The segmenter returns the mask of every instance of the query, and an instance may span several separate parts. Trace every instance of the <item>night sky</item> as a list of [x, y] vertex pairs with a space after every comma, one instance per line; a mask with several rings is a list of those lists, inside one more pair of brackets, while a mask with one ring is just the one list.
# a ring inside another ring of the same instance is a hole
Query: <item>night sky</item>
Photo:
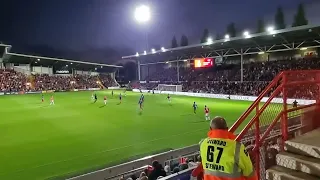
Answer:
[[[201, 35], [204, 28], [208, 28], [213, 35], [217, 32], [224, 33], [227, 23], [235, 22], [237, 27], [241, 29], [245, 27], [255, 27], [258, 17], [264, 17], [268, 23], [273, 19], [276, 9], [280, 4], [286, 11], [295, 12], [297, 5], [301, 0], [192, 0], [151, 0], [147, 1], [131, 0], [11, 0], [2, 2], [0, 14], [1, 25], [0, 26], [0, 41], [10, 44], [16, 45], [21, 44], [39, 44], [61, 49], [80, 50], [109, 47], [117, 48], [122, 47], [130, 48], [136, 51], [143, 52], [145, 45], [145, 32], [149, 31], [149, 45], [169, 46], [173, 35], [176, 35], [179, 41], [182, 34], [186, 34], [189, 39], [189, 44], [198, 43]], [[133, 15], [134, 10], [137, 4], [149, 4], [152, 10], [152, 18], [151, 23], [144, 25], [140, 25], [135, 22]], [[309, 7], [311, 3], [316, 3], [320, 0], [302, 0]], [[292, 17], [286, 17], [288, 24], [291, 24]]]

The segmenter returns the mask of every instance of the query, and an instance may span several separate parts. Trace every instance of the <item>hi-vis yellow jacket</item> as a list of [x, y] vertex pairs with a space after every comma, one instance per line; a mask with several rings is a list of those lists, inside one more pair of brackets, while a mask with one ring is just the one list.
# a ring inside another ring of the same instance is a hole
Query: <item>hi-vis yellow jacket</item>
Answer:
[[204, 176], [204, 180], [258, 180], [256, 175], [254, 171], [252, 163], [247, 151], [245, 149], [244, 145], [240, 143], [235, 141], [235, 136], [231, 133], [226, 130], [212, 130], [208, 132], [208, 137], [201, 142], [200, 143], [200, 151], [202, 162]]

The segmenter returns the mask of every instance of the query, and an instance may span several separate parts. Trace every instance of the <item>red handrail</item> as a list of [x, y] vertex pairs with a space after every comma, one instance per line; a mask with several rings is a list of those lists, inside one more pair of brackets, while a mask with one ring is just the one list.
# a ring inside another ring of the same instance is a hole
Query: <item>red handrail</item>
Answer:
[[261, 108], [258, 113], [255, 114], [255, 115], [250, 121], [242, 130], [238, 135], [236, 139], [236, 140], [240, 140], [244, 135], [251, 127], [255, 121], [256, 121], [259, 116], [260, 118], [260, 116], [270, 103], [271, 103], [272, 99], [276, 97], [282, 88], [282, 86], [278, 86], [277, 88], [268, 99]]
[[228, 131], [234, 133], [236, 130], [243, 122], [254, 109], [259, 104], [262, 99], [273, 86], [276, 85], [281, 78], [283, 74], [283, 72], [282, 72], [278, 74], [273, 80], [260, 94], [257, 98], [250, 106], [238, 119], [232, 126]]
[[[261, 137], [259, 141], [259, 144], [261, 144], [269, 134], [270, 132], [281, 117], [285, 112], [281, 111], [278, 115], [272, 122], [268, 128], [267, 128], [265, 132]], [[305, 105], [294, 108], [292, 108], [288, 110], [287, 109], [287, 113], [303, 109], [311, 107], [315, 105], [316, 105], [316, 103], [312, 103], [314, 104]], [[253, 149], [257, 148], [256, 147], [255, 145]]]
[[[281, 119], [281, 126], [280, 131], [282, 134], [282, 145], [279, 147], [284, 147], [284, 143], [287, 139], [288, 135], [287, 127], [288, 117], [288, 113], [302, 109], [320, 105], [319, 97], [316, 98], [317, 102], [312, 104], [300, 106], [296, 108], [292, 108], [288, 109], [287, 102], [287, 98], [288, 88], [295, 86], [306, 84], [315, 84], [319, 86], [319, 90], [318, 92], [320, 95], [320, 70], [303, 70], [301, 71], [284, 71], [278, 74], [262, 92], [257, 98], [250, 106], [239, 118], [229, 130], [229, 131], [234, 133], [239, 127], [254, 110], [256, 111], [254, 117], [250, 118], [250, 120], [238, 135], [236, 139], [238, 141], [245, 137], [245, 136], [251, 127], [255, 126], [255, 128], [252, 135], [255, 140], [253, 145], [254, 145], [252, 150], [255, 156], [254, 157], [256, 161], [255, 166], [256, 170], [260, 172], [260, 161], [261, 155], [259, 149], [264, 143], [264, 142], [269, 135], [272, 130]], [[261, 115], [276, 96], [280, 94], [282, 92], [283, 105], [280, 111], [275, 118], [271, 119], [272, 121], [266, 127], [263, 134], [260, 136], [261, 132], [260, 131], [260, 117]], [[262, 98], [266, 96], [266, 94], [272, 92], [267, 101], [262, 105], [261, 109], [259, 109], [259, 103], [261, 102]], [[309, 75], [312, 78], [303, 80], [305, 79], [299, 77], [304, 77]], [[313, 78], [315, 74], [317, 78]], [[275, 90], [271, 91], [272, 87]], [[260, 173], [258, 173], [259, 178], [260, 177]], [[283, 150], [283, 148], [280, 149]]]

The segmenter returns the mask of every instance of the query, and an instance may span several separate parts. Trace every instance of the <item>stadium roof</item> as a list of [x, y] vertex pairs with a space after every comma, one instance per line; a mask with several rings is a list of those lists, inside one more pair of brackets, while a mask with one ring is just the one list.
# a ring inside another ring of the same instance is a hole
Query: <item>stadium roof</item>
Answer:
[[123, 66], [105, 64], [101, 63], [97, 63], [82, 61], [67, 59], [48, 57], [39, 56], [22, 54], [10, 52], [11, 46], [9, 45], [0, 44], [0, 47], [4, 47], [3, 57], [3, 61], [6, 63], [23, 64], [30, 64], [36, 66], [44, 66], [48, 67], [49, 66], [60, 67], [67, 66], [70, 68], [72, 68], [80, 70], [90, 70], [97, 71], [99, 68], [99, 71], [107, 71], [113, 68], [119, 68]]
[[218, 40], [213, 40], [210, 42], [181, 47], [167, 49], [163, 49], [121, 57], [124, 59], [138, 59], [144, 61], [141, 63], [160, 61], [181, 60], [192, 59], [196, 57], [224, 57], [246, 55], [253, 54], [268, 53], [301, 49], [320, 47], [320, 25], [308, 25], [302, 26], [278, 30], [274, 30], [271, 26], [264, 33], [251, 34], [248, 32], [244, 32], [243, 36], [231, 38], [224, 37], [226, 38]]

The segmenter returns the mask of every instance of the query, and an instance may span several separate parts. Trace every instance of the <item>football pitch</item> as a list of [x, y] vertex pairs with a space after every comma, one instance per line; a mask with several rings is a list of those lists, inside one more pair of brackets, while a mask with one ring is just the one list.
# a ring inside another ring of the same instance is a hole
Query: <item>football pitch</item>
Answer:
[[[16, 180], [20, 179], [29, 180], [56, 179], [85, 172], [116, 164], [132, 158], [136, 158], [168, 150], [195, 144], [205, 137], [209, 128], [209, 122], [204, 119], [204, 104], [209, 107], [211, 116], [224, 116], [230, 125], [248, 108], [251, 102], [179, 96], [172, 96], [172, 103], [167, 102], [166, 95], [153, 94], [145, 94], [144, 110], [141, 114], [138, 107], [139, 93], [128, 92], [120, 105], [118, 96], [121, 91], [115, 91], [113, 98], [110, 91], [97, 91], [98, 99], [97, 103], [92, 103], [91, 98], [92, 92], [76, 92], [54, 93], [55, 105], [50, 106], [49, 101], [51, 94], [44, 94], [45, 102], [41, 104], [41, 94], [18, 95], [0, 96], [0, 180]], [[192, 105], [195, 100], [198, 106], [197, 114], [193, 113]], [[103, 105], [103, 95], [108, 96], [108, 102], [106, 106]]]

